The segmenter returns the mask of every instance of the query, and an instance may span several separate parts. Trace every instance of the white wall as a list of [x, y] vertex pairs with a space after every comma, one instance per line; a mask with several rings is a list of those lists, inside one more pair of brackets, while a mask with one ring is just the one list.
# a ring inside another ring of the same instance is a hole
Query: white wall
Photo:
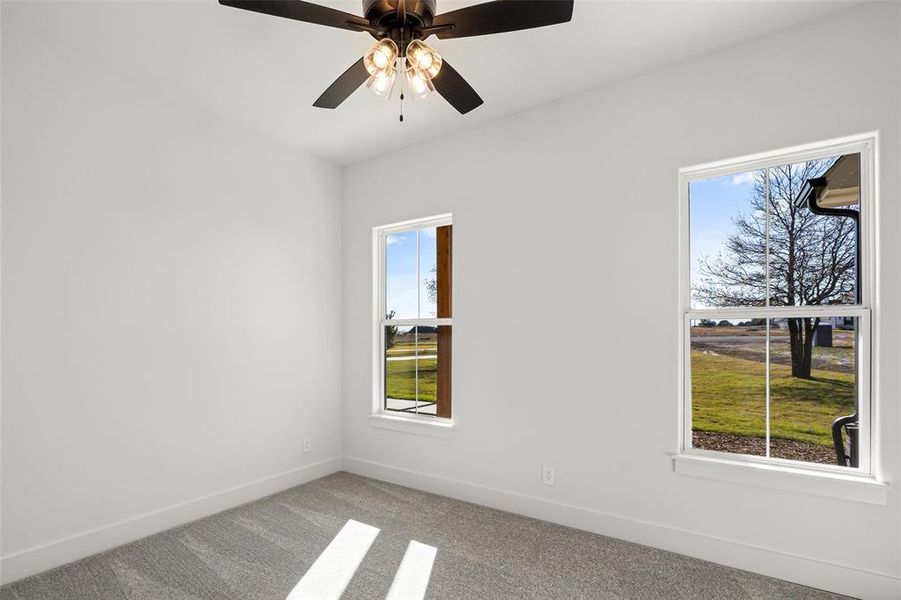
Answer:
[[[873, 130], [881, 131], [881, 180], [879, 313], [882, 462], [890, 482], [901, 473], [899, 390], [901, 386], [901, 209], [898, 170], [901, 160], [900, 5], [867, 6], [596, 91], [572, 97], [410, 149], [347, 167], [344, 177], [343, 265], [344, 279], [344, 440], [345, 468], [867, 598], [901, 596], [901, 495], [893, 489], [885, 507], [674, 474], [670, 454], [677, 447], [677, 169], [686, 166]], [[372, 226], [448, 212], [455, 216], [454, 437], [448, 440], [371, 428], [366, 418], [371, 396], [371, 230]], [[417, 157], [403, 172], [420, 195], [393, 193], [399, 163]], [[539, 464], [556, 464], [556, 488], [539, 484]], [[837, 520], [849, 524], [836, 533]]]
[[[49, 41], [44, 45], [22, 13], [6, 5], [3, 22], [2, 328], [3, 332], [2, 529], [3, 578], [7, 581], [340, 468], [340, 172], [336, 167], [241, 130], [211, 115], [183, 107], [140, 85], [141, 73], [129, 78], [108, 73]], [[301, 436], [312, 437], [312, 453], [301, 454]]]

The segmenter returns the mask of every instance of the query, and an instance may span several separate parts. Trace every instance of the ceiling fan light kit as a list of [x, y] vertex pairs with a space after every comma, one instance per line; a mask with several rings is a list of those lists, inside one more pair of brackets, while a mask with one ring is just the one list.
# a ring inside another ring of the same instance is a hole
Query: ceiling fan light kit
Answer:
[[436, 15], [437, 0], [363, 0], [363, 17], [300, 0], [219, 0], [222, 5], [285, 18], [369, 34], [377, 40], [367, 53], [344, 72], [314, 103], [314, 107], [335, 109], [363, 84], [379, 96], [390, 97], [398, 71], [402, 71], [406, 85], [402, 86], [401, 101], [406, 89], [417, 100], [437, 91], [462, 115], [482, 105], [483, 100], [458, 72], [436, 51], [422, 41], [433, 35], [445, 39], [493, 34], [547, 26], [571, 21], [574, 0], [495, 0]]
[[365, 85], [377, 95], [386, 98], [391, 97], [395, 82], [397, 71], [403, 71], [406, 79], [406, 87], [415, 99], [425, 98], [435, 90], [432, 80], [440, 70], [443, 61], [437, 52], [418, 39], [407, 44], [404, 57], [399, 56], [397, 44], [391, 38], [384, 38], [373, 45], [364, 57], [364, 65], [369, 75]]

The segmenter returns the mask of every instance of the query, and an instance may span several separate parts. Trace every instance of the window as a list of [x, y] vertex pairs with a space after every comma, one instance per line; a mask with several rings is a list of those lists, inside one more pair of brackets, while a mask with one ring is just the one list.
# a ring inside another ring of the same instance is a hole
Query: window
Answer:
[[377, 346], [374, 413], [436, 420], [451, 419], [452, 280], [452, 224], [449, 215], [375, 229], [378, 283], [375, 318]]
[[873, 411], [870, 397], [871, 307], [873, 288], [872, 224], [875, 198], [874, 137], [865, 136], [681, 171], [682, 218], [682, 299], [683, 371], [681, 453], [861, 474], [871, 474]]

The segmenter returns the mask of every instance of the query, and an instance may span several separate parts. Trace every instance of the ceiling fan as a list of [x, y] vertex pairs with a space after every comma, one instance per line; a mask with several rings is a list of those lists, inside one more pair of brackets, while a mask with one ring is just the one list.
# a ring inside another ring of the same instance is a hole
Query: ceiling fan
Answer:
[[423, 41], [434, 34], [440, 39], [468, 37], [541, 27], [571, 21], [574, 0], [495, 0], [436, 15], [436, 0], [363, 0], [363, 17], [300, 0], [219, 0], [221, 5], [332, 27], [371, 34], [377, 41], [374, 46], [331, 84], [314, 103], [314, 107], [334, 109], [363, 84], [379, 96], [390, 96], [398, 71], [402, 71], [401, 100], [405, 89], [416, 98], [425, 97], [436, 91], [463, 115], [484, 103], [481, 97], [451, 65]]

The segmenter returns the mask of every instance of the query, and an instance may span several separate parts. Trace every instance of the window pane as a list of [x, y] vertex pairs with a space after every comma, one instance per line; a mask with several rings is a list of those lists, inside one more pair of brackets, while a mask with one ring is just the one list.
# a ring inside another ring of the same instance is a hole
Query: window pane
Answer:
[[753, 171], [691, 182], [689, 188], [691, 282], [693, 308], [760, 306], [765, 303], [766, 285], [765, 274], [766, 240], [766, 171]]
[[860, 183], [860, 154], [783, 165], [769, 169], [770, 191], [770, 282], [771, 305], [856, 304], [857, 236], [855, 217], [859, 211]]
[[424, 318], [437, 318], [438, 273], [437, 266], [436, 226], [420, 229], [419, 256], [419, 283], [420, 287], [419, 300], [419, 317]]
[[417, 361], [416, 327], [401, 326], [385, 326], [385, 410], [415, 412], [417, 385], [416, 379]]
[[386, 248], [386, 302], [385, 306], [387, 318], [418, 318], [418, 301], [417, 292], [418, 284], [417, 261], [417, 232], [413, 230], [399, 233], [392, 233], [386, 236], [385, 240]]
[[766, 452], [766, 334], [764, 321], [748, 322], [744, 324], [723, 320], [718, 322], [700, 320], [691, 322], [691, 373], [692, 447], [731, 453], [765, 456]]
[[[399, 326], [385, 326], [385, 410], [433, 416], [437, 414], [438, 391], [437, 386], [439, 370], [438, 328], [430, 326], [407, 327]], [[445, 339], [449, 342], [449, 328], [442, 327], [447, 335]]]
[[419, 326], [418, 331], [417, 356], [418, 360], [418, 395], [416, 407], [416, 413], [421, 414], [436, 415], [436, 386], [438, 361], [437, 350], [437, 327]]
[[[827, 464], [837, 464], [837, 455], [834, 449], [831, 427], [836, 418], [854, 415], [857, 404], [856, 365], [857, 319], [852, 317], [831, 317], [823, 318], [771, 319], [770, 352], [771, 361], [770, 374], [770, 453], [772, 457]], [[842, 446], [848, 442], [846, 429], [843, 433]]]

